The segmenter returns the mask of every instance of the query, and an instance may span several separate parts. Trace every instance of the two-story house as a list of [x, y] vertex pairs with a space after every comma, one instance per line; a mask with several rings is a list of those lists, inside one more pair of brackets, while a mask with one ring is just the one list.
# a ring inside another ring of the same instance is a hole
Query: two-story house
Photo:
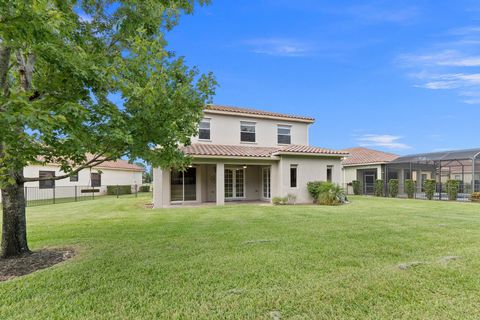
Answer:
[[274, 197], [283, 197], [294, 193], [297, 203], [307, 203], [312, 201], [307, 190], [307, 182], [318, 180], [340, 184], [342, 179], [341, 161], [349, 153], [309, 146], [309, 126], [314, 123], [314, 118], [290, 115], [251, 109], [212, 105], [207, 105], [204, 111], [204, 117], [199, 126], [198, 135], [192, 139], [192, 145], [183, 148], [183, 152], [193, 157], [192, 165], [184, 171], [163, 170], [159, 168], [154, 168], [154, 207], [165, 207], [174, 204], [188, 203], [195, 204], [210, 202], [222, 205], [227, 201], [270, 201]]

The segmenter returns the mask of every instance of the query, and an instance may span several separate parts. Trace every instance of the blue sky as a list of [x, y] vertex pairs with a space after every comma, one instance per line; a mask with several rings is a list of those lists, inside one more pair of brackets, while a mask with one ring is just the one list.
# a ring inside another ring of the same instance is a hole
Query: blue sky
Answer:
[[198, 8], [193, 16], [183, 16], [179, 26], [167, 35], [169, 49], [186, 58], [188, 64], [198, 66], [202, 72], [213, 71], [220, 85], [214, 99], [215, 103], [312, 116], [317, 119], [310, 131], [310, 144], [324, 147], [343, 148], [361, 145], [401, 154], [476, 147], [480, 146], [477, 130], [480, 115], [480, 1], [384, 1], [244, 0], [240, 1], [214, 0], [210, 6]]

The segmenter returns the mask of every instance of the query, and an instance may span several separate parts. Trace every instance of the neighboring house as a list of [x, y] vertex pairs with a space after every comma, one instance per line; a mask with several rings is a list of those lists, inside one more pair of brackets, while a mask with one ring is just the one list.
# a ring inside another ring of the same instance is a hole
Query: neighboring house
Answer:
[[394, 179], [398, 179], [398, 172], [391, 170], [388, 173], [385, 169], [388, 163], [398, 158], [400, 156], [393, 154], [362, 147], [357, 147], [343, 150], [349, 153], [349, 157], [343, 160], [342, 164], [343, 168], [343, 184], [349, 194], [353, 193], [351, 182], [355, 180], [360, 182], [362, 194], [374, 194], [374, 188], [375, 180], [380, 179], [385, 180], [385, 174], [388, 175], [387, 180]]
[[[34, 200], [52, 198], [65, 198], [92, 194], [91, 190], [95, 190], [95, 195], [102, 195], [106, 194], [107, 185], [129, 185], [133, 186], [142, 184], [143, 168], [124, 160], [119, 160], [115, 161], [108, 161], [101, 164], [90, 169], [83, 169], [77, 174], [65, 179], [55, 180], [47, 180], [25, 183], [26, 200]], [[44, 166], [40, 165], [30, 165], [24, 168], [24, 173], [25, 177], [53, 177], [63, 175], [58, 164], [49, 164]], [[86, 191], [90, 192], [83, 194]]]
[[183, 148], [183, 152], [192, 157], [192, 165], [184, 171], [154, 169], [154, 207], [165, 207], [173, 204], [190, 203], [196, 204], [210, 202], [221, 205], [228, 201], [256, 200], [270, 201], [274, 197], [295, 195], [298, 203], [312, 202], [307, 189], [307, 182], [317, 180], [341, 183], [341, 159], [347, 156], [347, 152], [309, 146], [309, 126], [315, 122], [313, 118], [242, 108], [208, 105], [204, 111], [204, 119], [200, 122], [198, 135], [192, 139], [192, 145]]

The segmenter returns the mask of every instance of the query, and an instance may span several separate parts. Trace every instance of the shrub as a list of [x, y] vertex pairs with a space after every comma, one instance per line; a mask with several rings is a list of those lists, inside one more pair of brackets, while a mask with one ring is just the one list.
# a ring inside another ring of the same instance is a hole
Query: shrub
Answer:
[[448, 180], [446, 184], [446, 190], [448, 197], [449, 200], [452, 201], [456, 200], [457, 198], [460, 186], [460, 181], [456, 180]]
[[471, 201], [476, 202], [480, 202], [480, 192], [475, 192], [471, 194]]
[[389, 196], [393, 198], [395, 198], [398, 196], [399, 188], [399, 183], [398, 179], [391, 179], [390, 181], [389, 179], [388, 186]]
[[119, 195], [130, 194], [132, 193], [132, 189], [130, 185], [109, 185], [111, 186], [107, 186], [107, 195]]
[[294, 194], [290, 193], [288, 194], [287, 195], [287, 203], [290, 204], [291, 204], [295, 205], [296, 203], [297, 196]]
[[407, 194], [408, 198], [412, 199], [414, 197], [415, 189], [415, 182], [411, 179], [406, 179], [405, 182], [405, 191]]
[[307, 189], [313, 199], [313, 203], [317, 203], [320, 192], [320, 185], [323, 183], [320, 181], [312, 181], [307, 183]]
[[150, 186], [148, 185], [143, 185], [139, 187], [139, 192], [150, 192]]
[[360, 182], [356, 180], [352, 181], [352, 186], [354, 194], [355, 195], [360, 195]]
[[384, 181], [380, 179], [379, 179], [375, 181], [375, 186], [374, 195], [378, 197], [384, 196], [383, 195], [384, 185]]
[[428, 200], [432, 200], [434, 196], [436, 189], [436, 182], [435, 180], [427, 179], [429, 180], [425, 180], [423, 184], [423, 187], [425, 191], [426, 196]]
[[273, 197], [272, 199], [272, 203], [275, 205], [286, 205], [288, 202], [288, 198], [286, 197]]
[[324, 205], [337, 205], [345, 203], [347, 199], [345, 192], [341, 187], [328, 182], [329, 183], [326, 183], [322, 184], [321, 192], [319, 196], [319, 204]]

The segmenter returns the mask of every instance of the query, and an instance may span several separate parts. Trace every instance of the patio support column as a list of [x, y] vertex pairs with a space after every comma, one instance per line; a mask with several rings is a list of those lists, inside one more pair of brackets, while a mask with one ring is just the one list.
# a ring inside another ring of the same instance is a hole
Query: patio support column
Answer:
[[217, 163], [216, 166], [216, 204], [219, 205], [224, 205], [225, 201], [225, 193], [224, 178], [225, 168], [224, 163]]
[[170, 204], [170, 170], [163, 170], [160, 168], [153, 168], [153, 203], [155, 208], [159, 208], [168, 207]]

